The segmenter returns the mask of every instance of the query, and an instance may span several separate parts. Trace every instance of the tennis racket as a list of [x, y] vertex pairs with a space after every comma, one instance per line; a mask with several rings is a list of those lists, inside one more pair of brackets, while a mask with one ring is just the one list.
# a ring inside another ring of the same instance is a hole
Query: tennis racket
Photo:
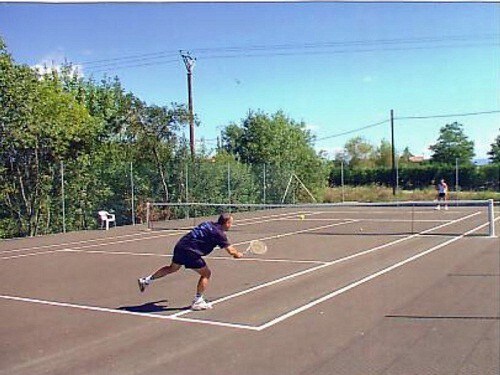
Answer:
[[248, 247], [243, 254], [252, 253], [252, 254], [261, 255], [266, 253], [267, 251], [267, 246], [263, 241], [257, 240], [252, 240], [249, 245]]

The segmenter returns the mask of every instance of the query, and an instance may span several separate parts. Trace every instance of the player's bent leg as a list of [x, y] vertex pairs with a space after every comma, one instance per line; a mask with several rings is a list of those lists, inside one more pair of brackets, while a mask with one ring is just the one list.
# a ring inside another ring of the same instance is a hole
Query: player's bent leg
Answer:
[[197, 286], [197, 291], [196, 296], [191, 307], [194, 310], [202, 310], [211, 309], [212, 305], [204, 300], [203, 294], [207, 287], [211, 276], [211, 271], [206, 265], [203, 267], [194, 269], [200, 276]]
[[211, 270], [207, 267], [209, 266], [205, 266], [203, 267], [198, 269], [194, 269], [200, 276], [197, 287], [197, 294], [202, 295], [206, 289], [208, 285], [210, 277], [211, 277]]
[[182, 266], [174, 262], [173, 262], [169, 265], [161, 268], [151, 275], [146, 277], [142, 277], [138, 279], [138, 285], [140, 292], [144, 292], [145, 288], [154, 280], [175, 272], [179, 270]]
[[182, 266], [182, 265], [173, 262], [169, 265], [163, 267], [158, 270], [152, 275], [152, 280], [157, 279], [178, 271]]

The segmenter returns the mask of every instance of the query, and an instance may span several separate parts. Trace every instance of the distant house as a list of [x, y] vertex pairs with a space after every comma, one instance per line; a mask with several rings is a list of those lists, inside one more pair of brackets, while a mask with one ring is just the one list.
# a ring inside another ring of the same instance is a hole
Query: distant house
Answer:
[[410, 156], [409, 159], [410, 162], [415, 163], [420, 163], [424, 161], [424, 156]]

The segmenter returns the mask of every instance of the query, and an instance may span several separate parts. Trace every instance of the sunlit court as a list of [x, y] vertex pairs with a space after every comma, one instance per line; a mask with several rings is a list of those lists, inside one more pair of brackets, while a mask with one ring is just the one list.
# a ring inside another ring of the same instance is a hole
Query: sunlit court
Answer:
[[157, 281], [142, 294], [137, 287], [137, 278], [170, 262], [173, 246], [189, 228], [205, 220], [216, 220], [217, 214], [195, 216], [194, 212], [206, 212], [208, 207], [168, 207], [169, 220], [151, 220], [148, 224], [1, 242], [1, 333], [4, 338], [0, 355], [2, 374], [60, 373], [64, 374], [145, 373], [191, 374], [203, 371], [210, 374], [405, 374], [494, 374], [499, 372], [500, 267], [499, 242], [493, 230], [498, 215], [487, 202], [455, 206], [450, 202], [449, 209], [437, 211], [433, 205], [303, 205], [244, 207], [217, 206], [215, 210], [231, 210], [235, 221], [228, 234], [231, 243], [243, 251], [253, 239], [264, 241], [268, 249], [265, 254], [233, 259], [221, 250], [214, 251], [206, 260], [213, 272], [206, 295], [215, 307], [205, 311], [194, 311], [189, 308], [198, 275], [190, 270], [182, 270]]

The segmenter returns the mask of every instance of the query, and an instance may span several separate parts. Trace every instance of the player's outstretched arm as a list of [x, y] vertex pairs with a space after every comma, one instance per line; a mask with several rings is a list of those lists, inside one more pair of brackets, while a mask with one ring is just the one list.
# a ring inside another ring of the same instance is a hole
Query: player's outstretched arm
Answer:
[[243, 257], [243, 254], [237, 250], [234, 246], [231, 245], [225, 248], [225, 249], [228, 253], [230, 255], [235, 258], [239, 258]]

